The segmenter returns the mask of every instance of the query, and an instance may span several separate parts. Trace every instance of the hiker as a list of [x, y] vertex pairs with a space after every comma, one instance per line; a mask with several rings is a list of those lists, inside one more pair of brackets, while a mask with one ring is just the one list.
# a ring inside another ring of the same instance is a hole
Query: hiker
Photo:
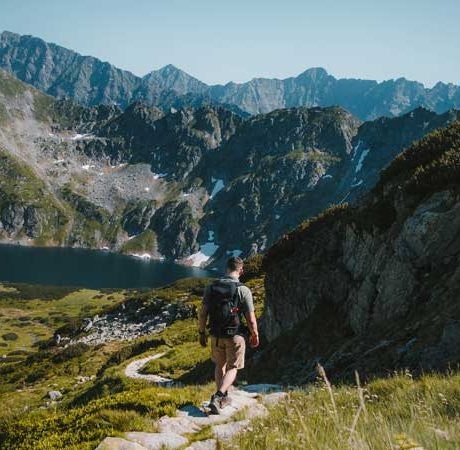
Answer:
[[[231, 257], [227, 262], [225, 276], [207, 286], [204, 293], [202, 306], [199, 315], [199, 339], [201, 346], [207, 347], [206, 325], [208, 317], [211, 340], [211, 351], [212, 359], [215, 364], [215, 380], [217, 389], [216, 393], [212, 395], [209, 407], [213, 414], [219, 414], [219, 410], [230, 404], [230, 400], [228, 396], [228, 390], [235, 380], [239, 369], [244, 367], [245, 348], [246, 344], [245, 339], [249, 327], [249, 345], [256, 348], [259, 344], [259, 338], [251, 290], [238, 281], [243, 272], [243, 260], [238, 257]], [[248, 328], [241, 323], [241, 318], [244, 314]]]

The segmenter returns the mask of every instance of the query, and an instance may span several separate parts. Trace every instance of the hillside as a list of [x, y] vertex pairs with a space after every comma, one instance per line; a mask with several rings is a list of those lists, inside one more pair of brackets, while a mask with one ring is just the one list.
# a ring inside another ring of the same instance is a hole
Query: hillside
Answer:
[[[362, 375], [381, 374], [407, 368], [417, 373], [458, 367], [460, 360], [460, 305], [458, 301], [460, 285], [459, 259], [460, 255], [460, 122], [455, 122], [447, 128], [434, 132], [411, 146], [394, 160], [384, 172], [365, 202], [357, 206], [344, 205], [330, 209], [318, 217], [305, 222], [271, 248], [264, 258], [266, 295], [264, 331], [271, 344], [260, 363], [274, 378], [307, 381], [315, 378], [315, 366], [319, 361], [333, 377], [349, 379], [357, 369]], [[273, 371], [275, 359], [282, 370]]]
[[279, 110], [245, 119], [224, 108], [209, 106], [166, 113], [138, 102], [122, 110], [114, 106], [82, 107], [68, 100], [56, 100], [17, 80], [5, 72], [0, 72], [0, 105], [3, 121], [0, 127], [0, 146], [3, 160], [1, 190], [0, 237], [4, 242], [98, 248], [106, 247], [110, 250], [149, 255], [195, 265], [214, 263], [218, 265], [231, 253], [246, 256], [263, 251], [307, 218], [317, 215], [330, 205], [356, 201], [374, 186], [380, 172], [402, 149], [431, 131], [459, 118], [459, 111], [453, 110], [441, 115], [419, 108], [403, 116], [391, 119], [385, 118], [363, 123], [342, 108], [295, 108]]
[[141, 78], [91, 56], [83, 56], [73, 51], [32, 36], [23, 36], [5, 31], [0, 36], [0, 68], [10, 72], [20, 79], [53, 96], [70, 98], [83, 105], [92, 106], [101, 104], [118, 105], [123, 108], [135, 101], [141, 101], [149, 105], [156, 106], [168, 111], [172, 108], [215, 106], [221, 105], [241, 115], [267, 113], [280, 108], [328, 106], [338, 105], [362, 120], [372, 120], [382, 116], [392, 117], [407, 113], [418, 107], [423, 107], [442, 114], [450, 109], [460, 107], [460, 86], [440, 82], [430, 89], [417, 82], [401, 78], [379, 82], [373, 80], [351, 79], [337, 79], [322, 68], [310, 68], [297, 76], [284, 79], [255, 78], [247, 82], [238, 84], [233, 82], [210, 86], [170, 64]]

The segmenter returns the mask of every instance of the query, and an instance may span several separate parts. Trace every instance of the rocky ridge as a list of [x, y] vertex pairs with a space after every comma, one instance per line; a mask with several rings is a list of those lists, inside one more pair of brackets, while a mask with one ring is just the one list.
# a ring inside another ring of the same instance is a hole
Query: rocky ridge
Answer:
[[457, 119], [460, 113], [454, 110], [441, 115], [419, 108], [404, 116], [363, 123], [341, 108], [296, 108], [276, 111], [244, 120], [230, 111], [213, 107], [180, 110], [166, 114], [156, 108], [134, 103], [125, 110], [104, 106], [85, 108], [66, 100], [56, 101], [2, 72], [0, 76], [0, 103], [5, 111], [0, 136], [3, 159], [0, 210], [0, 236], [4, 241], [29, 244], [82, 246], [175, 260], [192, 265], [221, 264], [230, 254], [246, 256], [264, 250], [306, 218], [317, 214], [330, 205], [356, 201], [375, 184], [379, 172], [406, 146], [433, 130]]
[[[315, 366], [319, 362], [334, 376], [351, 377], [355, 369], [362, 374], [383, 373], [400, 368], [428, 371], [454, 367], [460, 362], [460, 313], [458, 300], [460, 281], [460, 208], [459, 185], [460, 121], [447, 128], [433, 133], [410, 147], [393, 161], [383, 172], [378, 183], [362, 204], [332, 208], [318, 218], [306, 222], [270, 249], [264, 261], [266, 271], [266, 304], [263, 329], [272, 346], [260, 360], [262, 365], [272, 366], [274, 360], [286, 368], [285, 377], [294, 376], [307, 380], [315, 376]], [[289, 355], [282, 350], [288, 346]]]
[[90, 56], [83, 56], [75, 52], [32, 36], [23, 36], [5, 30], [0, 36], [0, 67], [12, 73], [20, 79], [53, 96], [71, 98], [82, 105], [93, 106], [101, 104], [118, 105], [123, 108], [138, 100], [164, 109], [223, 105], [240, 115], [266, 113], [281, 108], [306, 107], [339, 105], [363, 120], [371, 120], [383, 116], [395, 117], [421, 106], [440, 113], [460, 106], [460, 86], [440, 82], [430, 89], [417, 82], [401, 78], [381, 82], [357, 79], [337, 79], [321, 68], [310, 68], [297, 76], [281, 80], [275, 79], [256, 78], [241, 84], [230, 82], [224, 85], [209, 86], [172, 65], [168, 65], [141, 78]]

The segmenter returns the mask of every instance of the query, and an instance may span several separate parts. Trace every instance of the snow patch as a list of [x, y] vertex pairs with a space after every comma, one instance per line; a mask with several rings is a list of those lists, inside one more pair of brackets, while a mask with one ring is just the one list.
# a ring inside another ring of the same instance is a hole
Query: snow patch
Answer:
[[149, 192], [150, 190], [150, 188], [149, 187], [145, 187], [144, 190], [144, 191]]
[[362, 142], [360, 139], [357, 144], [353, 149], [353, 154], [352, 161], [354, 160], [357, 154], [362, 143]]
[[159, 174], [153, 174], [153, 179], [157, 180], [165, 177], [169, 174], [165, 173], [161, 173]]
[[356, 183], [352, 184], [351, 187], [357, 187], [361, 185], [362, 183], [363, 185], [363, 181], [362, 179], [360, 180]]
[[216, 179], [212, 178], [212, 181], [215, 182], [213, 189], [211, 193], [210, 198], [211, 200], [219, 192], [224, 188], [224, 183], [222, 179]]
[[214, 241], [214, 235], [215, 235], [214, 231], [210, 231], [212, 230], [208, 231], [208, 242], [210, 242]]
[[117, 165], [110, 165], [110, 168], [113, 169], [120, 169], [128, 165], [127, 163], [121, 163]]
[[355, 173], [357, 173], [362, 169], [363, 163], [365, 159], [369, 153], [370, 150], [368, 149], [364, 149], [366, 150], [363, 150], [358, 161], [355, 171]]
[[93, 168], [95, 168], [95, 165], [84, 165], [80, 167], [83, 168], [81, 169], [88, 171]]
[[195, 267], [199, 267], [210, 259], [219, 247], [212, 242], [208, 242], [201, 246], [199, 251], [193, 254], [186, 259], [186, 261]]
[[326, 174], [321, 177], [324, 179], [329, 179], [333, 178], [333, 176], [329, 174]]
[[226, 252], [227, 255], [233, 257], [238, 257], [243, 253], [242, 251], [238, 249], [233, 249], [235, 250], [230, 250]]
[[276, 213], [275, 218], [277, 221], [280, 217], [280, 215], [278, 214], [277, 215]]
[[70, 139], [74, 141], [81, 140], [86, 140], [93, 139], [94, 137], [92, 134], [88, 133], [86, 134], [77, 134], [71, 137]]
[[57, 159], [59, 160], [55, 160], [54, 159], [53, 164], [57, 164], [55, 165], [63, 163], [66, 161], [63, 159]]
[[149, 260], [151, 259], [151, 255], [147, 253], [142, 254], [138, 253], [131, 253], [130, 256], [136, 257], [141, 259], [144, 260]]

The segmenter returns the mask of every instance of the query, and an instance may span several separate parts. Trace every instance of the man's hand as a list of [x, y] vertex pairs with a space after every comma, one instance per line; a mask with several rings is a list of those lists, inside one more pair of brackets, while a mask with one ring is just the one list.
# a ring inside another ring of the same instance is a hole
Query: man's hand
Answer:
[[254, 348], [258, 347], [259, 343], [259, 338], [258, 334], [251, 334], [249, 339], [249, 343], [252, 348]]
[[206, 347], [207, 345], [207, 337], [205, 332], [199, 332], [199, 342], [202, 347]]

